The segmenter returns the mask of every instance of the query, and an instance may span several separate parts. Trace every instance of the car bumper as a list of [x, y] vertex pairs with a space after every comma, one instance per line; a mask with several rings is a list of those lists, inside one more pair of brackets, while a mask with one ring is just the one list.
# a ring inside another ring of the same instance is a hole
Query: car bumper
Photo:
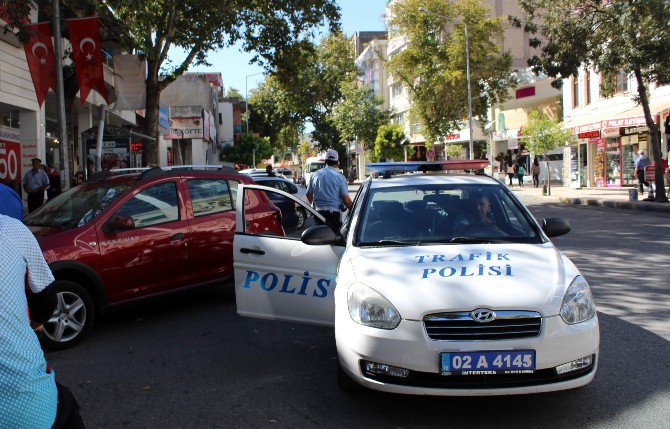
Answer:
[[[366, 327], [353, 322], [346, 311], [336, 315], [336, 340], [340, 363], [344, 371], [362, 386], [377, 390], [396, 393], [426, 395], [473, 396], [523, 394], [555, 391], [576, 388], [589, 383], [594, 377], [597, 367], [599, 344], [599, 331], [597, 317], [576, 325], [566, 325], [559, 316], [543, 318], [543, 325], [539, 336], [531, 338], [493, 341], [438, 341], [429, 339], [425, 333], [422, 321], [403, 320], [395, 330], [385, 330]], [[445, 376], [439, 374], [439, 355], [443, 352], [462, 352], [488, 350], [536, 350], [536, 370], [533, 374]], [[389, 365], [410, 370], [410, 375], [405, 378], [375, 375], [364, 371], [365, 361]], [[556, 366], [587, 356], [594, 356], [592, 366], [559, 376], [555, 370]]]

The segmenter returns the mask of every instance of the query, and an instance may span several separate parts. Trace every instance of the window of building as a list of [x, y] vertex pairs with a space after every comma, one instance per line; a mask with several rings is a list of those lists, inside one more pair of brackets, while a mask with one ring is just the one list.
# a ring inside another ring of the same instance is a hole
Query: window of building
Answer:
[[222, 125], [222, 113], [218, 113], [219, 125]]
[[585, 85], [585, 105], [589, 105], [591, 102], [591, 97], [590, 90], [591, 92], [590, 76], [590, 72], [587, 70], [585, 73], [585, 79], [584, 77]]
[[401, 114], [394, 115], [392, 120], [393, 122], [393, 123], [401, 125], [404, 123], [404, 115], [403, 113], [399, 113]]
[[400, 96], [403, 94], [403, 87], [402, 83], [396, 83], [391, 86], [391, 93], [393, 98]]
[[572, 104], [573, 108], [577, 108], [580, 106], [579, 103], [579, 82], [578, 77], [573, 77], [572, 88], [572, 94], [573, 102]]
[[615, 83], [616, 93], [620, 93], [629, 91], [628, 81], [628, 77], [624, 71], [623, 70], [619, 70], [619, 71], [615, 76]]

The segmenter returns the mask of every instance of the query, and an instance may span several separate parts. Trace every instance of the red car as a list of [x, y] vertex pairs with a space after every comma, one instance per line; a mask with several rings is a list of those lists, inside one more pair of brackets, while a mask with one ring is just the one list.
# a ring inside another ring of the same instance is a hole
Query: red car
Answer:
[[[206, 284], [227, 282], [233, 275], [232, 247], [236, 221], [235, 212], [237, 188], [240, 183], [251, 184], [252, 180], [231, 168], [223, 167], [215, 170], [187, 168], [154, 168], [138, 172], [121, 171], [101, 174], [49, 201], [24, 219], [25, 224], [33, 231], [56, 280], [58, 307], [52, 318], [44, 327], [41, 339], [45, 348], [58, 349], [70, 347], [79, 342], [90, 330], [97, 314], [121, 304]], [[271, 235], [284, 235], [280, 212], [262, 192], [256, 192], [244, 201], [252, 213], [245, 218], [248, 228]]]

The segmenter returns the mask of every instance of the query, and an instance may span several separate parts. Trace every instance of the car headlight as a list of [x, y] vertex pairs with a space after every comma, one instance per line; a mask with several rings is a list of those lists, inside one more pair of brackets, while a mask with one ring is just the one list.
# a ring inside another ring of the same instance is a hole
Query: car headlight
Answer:
[[354, 283], [349, 287], [347, 300], [350, 317], [357, 323], [366, 326], [383, 329], [395, 329], [402, 320], [397, 310], [388, 300], [375, 290], [362, 284]]
[[569, 324], [576, 324], [587, 320], [593, 317], [596, 313], [595, 304], [588, 284], [582, 276], [577, 276], [572, 282], [564, 297], [560, 313], [563, 320]]

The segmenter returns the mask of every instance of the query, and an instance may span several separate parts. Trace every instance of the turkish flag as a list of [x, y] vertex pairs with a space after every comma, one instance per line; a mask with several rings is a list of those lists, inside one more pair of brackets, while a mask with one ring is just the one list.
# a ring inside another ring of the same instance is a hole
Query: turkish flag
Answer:
[[36, 97], [39, 105], [41, 107], [50, 87], [55, 91], [56, 87], [55, 59], [49, 22], [28, 25], [31, 35], [29, 40], [23, 45], [29, 69], [36, 93]]
[[100, 48], [99, 33], [99, 22], [97, 17], [73, 19], [68, 20], [68, 25], [74, 60], [75, 69], [79, 83], [80, 95], [80, 104], [83, 105], [87, 98], [91, 89], [95, 88], [98, 92], [105, 100], [109, 105], [109, 97], [105, 86], [102, 62], [102, 52]]

